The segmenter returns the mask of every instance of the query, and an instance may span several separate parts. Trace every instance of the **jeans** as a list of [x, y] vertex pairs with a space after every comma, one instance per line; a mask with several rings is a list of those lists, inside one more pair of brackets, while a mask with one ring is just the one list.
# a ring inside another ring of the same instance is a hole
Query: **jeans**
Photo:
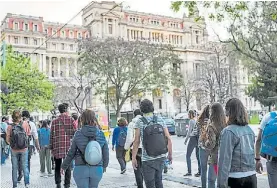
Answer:
[[203, 149], [200, 146], [199, 149], [199, 155], [201, 170], [201, 178], [202, 188], [206, 188], [207, 184], [207, 173], [208, 161], [209, 153], [208, 151]]
[[159, 158], [161, 159], [157, 159], [148, 161], [143, 161], [142, 164], [143, 175], [146, 187], [147, 188], [163, 188], [162, 177], [162, 175], [164, 167], [164, 158]]
[[93, 166], [81, 165], [79, 166], [75, 166], [74, 170], [73, 171], [73, 176], [78, 188], [98, 188], [99, 182], [101, 181], [103, 174], [103, 167], [101, 166]]
[[276, 188], [277, 186], [277, 162], [269, 161], [266, 164], [267, 168], [268, 178], [270, 188]]
[[240, 178], [228, 178], [228, 186], [231, 188], [257, 188], [257, 178], [255, 173], [254, 175], [246, 177]]
[[120, 146], [117, 146], [116, 149], [116, 157], [120, 165], [121, 169], [122, 172], [124, 169], [126, 169], [126, 163], [125, 159], [126, 149], [125, 151], [124, 147]]
[[[18, 180], [17, 179], [17, 173], [20, 165], [22, 170], [23, 168], [24, 177], [24, 181], [25, 185], [29, 184], [29, 177], [28, 162], [28, 150], [24, 151], [26, 152], [16, 152], [12, 151], [11, 154], [12, 171], [12, 175], [13, 187], [17, 187]], [[20, 158], [21, 163], [19, 164], [18, 162]]]
[[[29, 151], [33, 150], [31, 148], [31, 146], [29, 146], [28, 149], [28, 160], [27, 164], [29, 173], [30, 173], [30, 165], [31, 157], [32, 153], [30, 152]], [[21, 177], [23, 176], [23, 171], [21, 167], [23, 165], [19, 165], [18, 172], [19, 177]], [[21, 164], [21, 160], [20, 157], [18, 163]], [[18, 178], [20, 179], [22, 178]]]
[[210, 164], [208, 168], [208, 188], [216, 188], [216, 183], [217, 175], [215, 171], [215, 166], [217, 165]]
[[49, 148], [45, 147], [41, 147], [39, 154], [40, 158], [40, 170], [43, 174], [45, 171], [45, 164], [46, 162], [46, 166], [47, 168], [48, 174], [51, 174], [52, 173], [51, 164], [51, 153]]
[[[61, 184], [61, 172], [60, 174], [61, 169], [62, 159], [60, 159], [54, 158], [55, 164], [55, 183], [58, 184], [56, 185]], [[69, 187], [70, 186], [71, 176], [71, 164], [65, 172], [65, 178], [64, 182], [65, 181], [64, 185], [65, 187]]]
[[1, 148], [1, 165], [5, 164], [5, 162], [9, 154], [9, 146], [4, 146], [2, 147]]
[[137, 188], [143, 188], [143, 175], [142, 164], [141, 157], [138, 156], [136, 157], [138, 166], [137, 165], [137, 170], [134, 170], [134, 172], [136, 180]]
[[191, 138], [190, 136], [189, 142], [187, 148], [186, 159], [187, 163], [188, 173], [191, 173], [191, 155], [194, 149], [196, 150], [196, 156], [198, 163], [198, 170], [199, 174], [201, 172], [200, 165], [199, 154], [198, 141], [198, 137], [196, 136], [192, 136]]

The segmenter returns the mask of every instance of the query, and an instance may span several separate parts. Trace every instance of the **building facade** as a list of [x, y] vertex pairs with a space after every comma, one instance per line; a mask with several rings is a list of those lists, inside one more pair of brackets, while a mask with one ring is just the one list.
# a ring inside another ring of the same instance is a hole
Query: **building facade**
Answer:
[[[128, 41], [139, 40], [148, 40], [154, 43], [169, 44], [175, 47], [175, 52], [183, 60], [180, 69], [186, 80], [190, 79], [196, 75], [200, 66], [205, 60], [205, 55], [210, 52], [203, 47], [208, 41], [208, 35], [205, 22], [195, 22], [194, 17], [189, 17], [184, 14], [183, 18], [177, 18], [141, 12], [137, 12], [129, 10], [124, 10], [121, 4], [109, 1], [103, 1], [101, 2], [92, 2], [83, 9], [82, 18], [82, 25], [66, 25], [59, 23], [44, 21], [42, 17], [37, 17], [11, 14], [7, 14], [2, 23], [1, 28], [1, 33], [5, 35], [4, 39], [6, 43], [13, 46], [14, 51], [25, 54], [31, 58], [32, 62], [37, 64], [38, 68], [47, 75], [49, 79], [61, 87], [68, 87], [66, 80], [73, 77], [77, 73], [78, 61], [78, 40], [83, 38], [94, 37], [104, 38], [109, 37], [120, 37]], [[153, 92], [147, 93], [142, 97], [153, 100], [157, 112], [170, 115], [174, 115], [186, 109], [182, 103], [178, 104], [176, 88], [172, 87], [167, 91], [160, 91], [158, 95], [153, 95]], [[85, 105], [96, 108], [105, 106], [98, 96], [90, 96]], [[130, 111], [137, 107], [141, 98], [127, 101], [122, 108], [123, 111]], [[190, 108], [200, 110], [201, 106], [197, 105], [197, 96], [194, 96]]]

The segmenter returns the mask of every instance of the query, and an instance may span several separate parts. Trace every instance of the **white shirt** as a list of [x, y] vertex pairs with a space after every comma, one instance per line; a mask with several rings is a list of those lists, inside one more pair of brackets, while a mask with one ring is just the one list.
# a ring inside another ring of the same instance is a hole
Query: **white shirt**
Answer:
[[[34, 139], [38, 139], [38, 135], [37, 128], [34, 122], [30, 121], [29, 122], [30, 127], [31, 131], [30, 129], [31, 135], [32, 135]], [[30, 145], [34, 145], [34, 143], [33, 139], [31, 139], [30, 144]]]
[[[134, 127], [136, 123], [136, 121], [142, 116], [138, 115], [136, 117], [132, 119], [132, 120], [129, 124], [127, 130], [127, 135], [125, 144], [124, 149], [126, 150], [130, 149], [131, 146], [134, 141], [135, 136], [134, 133]], [[139, 147], [140, 149], [141, 147], [141, 142]]]
[[277, 111], [274, 111], [267, 113], [263, 118], [260, 124], [260, 129], [263, 130], [267, 124], [268, 124], [271, 119], [272, 119], [271, 114], [273, 112], [277, 113]]

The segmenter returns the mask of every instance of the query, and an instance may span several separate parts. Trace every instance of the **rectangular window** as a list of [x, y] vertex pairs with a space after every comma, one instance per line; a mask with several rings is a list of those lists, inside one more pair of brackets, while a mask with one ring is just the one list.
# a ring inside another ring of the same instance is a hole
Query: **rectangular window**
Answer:
[[28, 31], [29, 30], [28, 25], [28, 24], [23, 25], [25, 26], [25, 31]]
[[34, 29], [32, 30], [37, 31], [38, 31], [38, 26], [36, 25], [34, 25]]
[[56, 49], [56, 44], [54, 43], [52, 43], [53, 47], [53, 49], [57, 50]]
[[28, 38], [26, 37], [24, 37], [24, 44], [28, 44]]
[[61, 45], [61, 49], [64, 50], [65, 50], [65, 44], [63, 42]]
[[34, 45], [38, 45], [38, 43], [37, 39], [34, 39]]
[[14, 43], [17, 44], [18, 44], [18, 37], [14, 37]]
[[71, 30], [70, 34], [70, 38], [73, 38], [73, 32]]
[[79, 39], [83, 38], [81, 37], [81, 33], [78, 33], [78, 39]]
[[162, 99], [160, 99], [158, 100], [159, 104], [159, 109], [162, 109]]
[[108, 24], [109, 35], [110, 34], [114, 33], [113, 32], [112, 24]]
[[70, 50], [73, 51], [73, 44], [70, 45]]
[[16, 30], [18, 30], [19, 29], [18, 24], [19, 23], [15, 23], [14, 28]]

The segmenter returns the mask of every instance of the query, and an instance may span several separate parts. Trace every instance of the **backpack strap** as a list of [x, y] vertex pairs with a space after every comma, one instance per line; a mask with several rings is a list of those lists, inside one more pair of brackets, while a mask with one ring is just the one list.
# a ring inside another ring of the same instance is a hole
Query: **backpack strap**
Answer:
[[148, 125], [150, 122], [148, 122], [148, 120], [143, 116], [139, 119], [141, 119], [143, 123]]
[[153, 116], [153, 120], [151, 120], [155, 123], [157, 123], [157, 121], [158, 117], [154, 115]]

